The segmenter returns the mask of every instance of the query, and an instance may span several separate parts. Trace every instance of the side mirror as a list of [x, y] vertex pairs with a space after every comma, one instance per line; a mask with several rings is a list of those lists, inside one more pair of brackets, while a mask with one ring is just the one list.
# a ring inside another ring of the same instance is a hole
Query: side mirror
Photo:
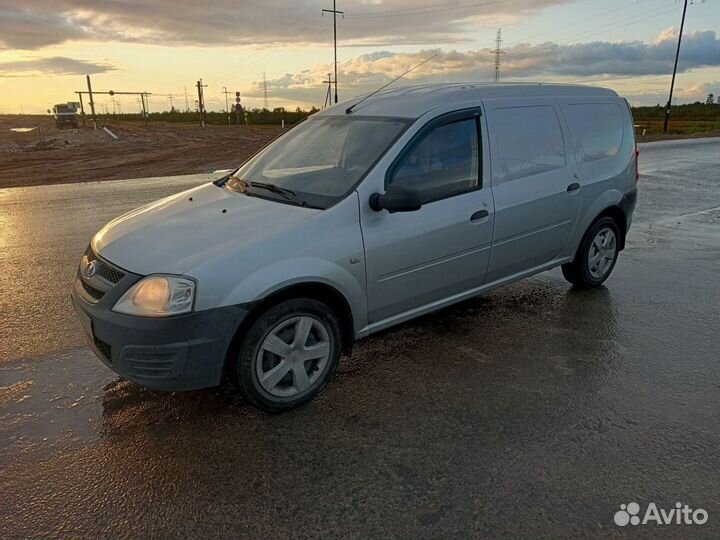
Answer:
[[413, 188], [396, 184], [390, 184], [384, 194], [374, 193], [370, 196], [369, 203], [372, 210], [377, 211], [386, 210], [391, 213], [398, 212], [407, 212], [419, 210], [422, 205], [419, 192]]

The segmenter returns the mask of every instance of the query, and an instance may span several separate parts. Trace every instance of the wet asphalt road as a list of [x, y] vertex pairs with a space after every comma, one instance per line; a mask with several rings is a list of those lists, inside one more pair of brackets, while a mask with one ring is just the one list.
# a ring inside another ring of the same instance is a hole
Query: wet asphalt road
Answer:
[[[245, 406], [229, 388], [181, 394], [149, 392], [114, 376], [88, 350], [67, 298], [75, 267], [92, 233], [109, 219], [132, 207], [201, 182], [202, 177], [112, 182], [0, 191], [0, 538], [440, 538], [496, 537], [533, 538], [717, 538], [720, 534], [720, 268], [720, 140], [653, 144], [642, 147], [640, 200], [627, 248], [605, 288], [583, 292], [572, 290], [555, 270], [380, 334], [358, 344], [327, 391], [311, 405], [283, 415], [266, 415]], [[671, 509], [677, 501], [708, 511], [706, 525], [614, 526], [613, 513], [630, 501]]]

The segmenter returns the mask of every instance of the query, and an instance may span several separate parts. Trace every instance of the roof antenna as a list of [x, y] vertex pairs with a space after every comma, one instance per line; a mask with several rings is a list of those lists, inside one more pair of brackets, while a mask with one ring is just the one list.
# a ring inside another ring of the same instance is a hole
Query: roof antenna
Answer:
[[431, 60], [437, 56], [437, 54], [435, 54], [430, 57], [424, 60], [420, 63], [411, 68], [399, 76], [373, 92], [369, 94], [359, 101], [346, 109], [345, 114], [350, 114], [354, 111], [352, 110], [369, 98], [391, 85], [408, 74]]

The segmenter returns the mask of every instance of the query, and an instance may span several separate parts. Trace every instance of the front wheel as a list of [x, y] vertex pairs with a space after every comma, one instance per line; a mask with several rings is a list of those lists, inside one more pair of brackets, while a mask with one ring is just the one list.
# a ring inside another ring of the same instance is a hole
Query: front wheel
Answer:
[[586, 288], [599, 286], [608, 278], [614, 268], [619, 254], [620, 232], [615, 220], [610, 217], [603, 217], [593, 223], [584, 235], [573, 261], [562, 266], [563, 275], [569, 282], [578, 287]]
[[240, 348], [235, 367], [235, 375], [242, 394], [250, 403], [266, 411], [278, 412], [296, 407], [310, 401], [325, 388], [336, 369], [342, 351], [340, 322], [336, 314], [324, 303], [315, 300], [302, 298], [284, 301], [272, 307], [260, 315], [247, 331]]

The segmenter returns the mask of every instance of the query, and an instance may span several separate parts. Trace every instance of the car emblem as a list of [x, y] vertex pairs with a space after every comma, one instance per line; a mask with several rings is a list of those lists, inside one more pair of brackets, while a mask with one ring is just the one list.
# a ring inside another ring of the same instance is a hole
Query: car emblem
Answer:
[[97, 272], [97, 266], [96, 261], [90, 261], [85, 266], [83, 271], [83, 275], [87, 278], [92, 278]]

